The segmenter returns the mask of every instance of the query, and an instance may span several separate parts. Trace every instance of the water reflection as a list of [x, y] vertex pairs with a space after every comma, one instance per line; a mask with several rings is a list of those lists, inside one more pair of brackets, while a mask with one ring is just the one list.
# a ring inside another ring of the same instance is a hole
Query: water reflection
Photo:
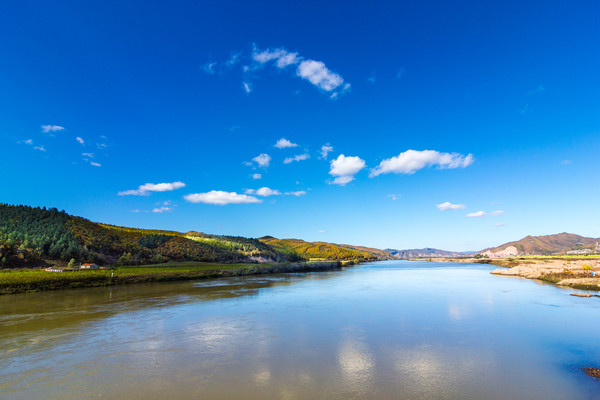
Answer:
[[574, 372], [571, 366], [600, 360], [600, 347], [597, 340], [599, 302], [573, 298], [553, 287], [491, 276], [488, 266], [392, 262], [369, 264], [334, 273], [247, 277], [195, 282], [138, 285], [0, 297], [0, 397], [14, 399], [86, 398], [147, 399], [171, 398], [252, 399], [360, 398], [477, 399], [525, 398], [530, 399], [592, 399], [600, 390], [595, 382]]

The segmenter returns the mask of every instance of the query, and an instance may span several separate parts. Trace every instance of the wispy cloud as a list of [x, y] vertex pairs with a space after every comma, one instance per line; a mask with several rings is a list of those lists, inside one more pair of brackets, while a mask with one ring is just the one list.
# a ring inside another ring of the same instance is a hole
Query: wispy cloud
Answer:
[[440, 211], [455, 210], [459, 210], [464, 209], [467, 207], [463, 204], [453, 204], [449, 202], [443, 202], [445, 203], [437, 204], [436, 206]]
[[374, 73], [372, 73], [366, 80], [372, 84], [375, 84], [376, 82], [376, 78]]
[[90, 160], [90, 165], [93, 166], [97, 167], [101, 167], [101, 164], [97, 162], [91, 161]]
[[258, 173], [256, 173], [252, 175], [252, 179], [257, 180], [261, 179], [262, 177], [262, 175]]
[[296, 191], [283, 193], [286, 195], [290, 195], [298, 197], [306, 195], [307, 192], [302, 190], [300, 191]]
[[328, 143], [321, 147], [321, 153], [320, 151], [321, 158], [326, 160], [328, 156], [329, 153], [333, 151], [333, 147]]
[[255, 197], [243, 194], [239, 194], [235, 192], [230, 192], [213, 190], [209, 192], [184, 195], [185, 200], [192, 203], [200, 203], [217, 205], [238, 204], [263, 203], [261, 202], [263, 201]]
[[496, 229], [506, 226], [506, 224], [504, 223], [497, 223], [495, 224], [494, 224], [493, 228]]
[[44, 152], [46, 152], [46, 150], [43, 145], [35, 146], [34, 147], [34, 143], [32, 139], [27, 139], [25, 140], [16, 142], [19, 144], [25, 144], [33, 147], [33, 149], [38, 150]]
[[408, 150], [396, 156], [388, 159], [384, 159], [376, 168], [371, 171], [370, 176], [371, 177], [389, 173], [404, 174], [412, 174], [419, 170], [427, 167], [436, 166], [441, 169], [445, 169], [464, 168], [470, 165], [474, 162], [473, 154], [463, 155], [456, 153], [446, 153], [430, 150], [419, 151], [415, 150]]
[[319, 230], [316, 232], [321, 233], [326, 233], [326, 231], [324, 230]]
[[83, 144], [81, 145], [85, 144], [85, 141], [80, 137], [76, 137], [76, 141], [81, 144]]
[[[306, 80], [324, 92], [330, 93], [330, 97], [334, 98], [350, 89], [350, 84], [346, 83], [340, 75], [332, 71], [321, 61], [306, 59], [295, 52], [288, 51], [284, 48], [274, 48], [260, 49], [254, 44], [250, 54], [242, 52], [233, 53], [230, 59], [222, 64], [225, 68], [229, 68], [239, 63], [244, 59], [247, 61], [246, 65], [242, 65], [242, 70], [244, 75], [243, 88], [248, 94], [253, 90], [250, 81], [255, 78], [258, 71], [264, 68], [268, 65], [271, 65], [279, 70], [286, 70], [294, 71], [296, 76]], [[215, 62], [210, 62], [205, 64], [203, 68], [205, 72], [212, 75], [216, 73], [219, 65]]]
[[406, 72], [404, 68], [401, 67], [398, 71], [396, 75], [396, 79], [400, 79], [401, 77], [405, 75]]
[[302, 155], [297, 155], [293, 157], [284, 158], [286, 159], [282, 162], [285, 164], [289, 164], [293, 162], [297, 162], [309, 159], [310, 158], [309, 154], [300, 154]]
[[162, 213], [172, 211], [173, 208], [172, 207], [164, 206], [160, 206], [162, 207], [155, 208], [151, 211], [154, 213]]
[[329, 174], [336, 178], [330, 184], [337, 184], [343, 186], [355, 179], [353, 176], [366, 166], [365, 161], [356, 156], [346, 156], [342, 154], [336, 159], [331, 161]]
[[467, 214], [466, 217], [473, 218], [481, 218], [489, 216], [498, 216], [502, 215], [506, 212], [501, 210], [498, 210], [490, 212], [479, 211]]
[[184, 182], [176, 181], [178, 182], [166, 183], [161, 183], [155, 184], [151, 183], [147, 183], [138, 187], [138, 189], [122, 191], [117, 194], [120, 196], [130, 195], [141, 196], [146, 196], [151, 194], [151, 192], [161, 192], [172, 191], [186, 186]]
[[245, 190], [245, 194], [252, 195], [257, 195], [262, 197], [266, 197], [276, 195], [281, 195], [281, 192], [278, 190], [274, 190], [267, 187], [262, 187], [256, 190], [252, 189], [249, 189]]
[[388, 194], [387, 197], [392, 198], [390, 199], [396, 201], [397, 199], [401, 197], [401, 195], [399, 194]]
[[270, 164], [271, 158], [268, 154], [264, 153], [263, 153], [251, 159], [259, 166], [265, 168], [269, 166]]
[[94, 154], [92, 153], [81, 153], [83, 157], [88, 158], [94, 158]]
[[214, 75], [216, 72], [217, 62], [208, 62], [204, 64], [203, 67], [204, 72], [210, 75]]
[[65, 129], [64, 127], [56, 125], [42, 125], [41, 128], [43, 133], [48, 133], [57, 132]]
[[568, 165], [572, 164], [572, 161], [567, 159], [566, 159], [562, 161], [561, 160], [560, 165]]
[[541, 94], [541, 93], [545, 92], [546, 88], [545, 89], [544, 85], [540, 84], [537, 88], [527, 91], [526, 94], [529, 95]]
[[290, 148], [297, 147], [298, 145], [284, 138], [282, 138], [278, 140], [274, 146], [275, 147], [281, 149], [286, 148]]

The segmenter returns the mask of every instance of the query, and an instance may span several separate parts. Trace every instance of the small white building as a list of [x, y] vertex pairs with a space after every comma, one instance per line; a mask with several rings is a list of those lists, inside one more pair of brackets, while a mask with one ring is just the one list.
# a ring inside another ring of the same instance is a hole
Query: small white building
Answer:
[[82, 269], [99, 269], [99, 266], [97, 264], [93, 263], [85, 263], [87, 264], [83, 264], [79, 267]]

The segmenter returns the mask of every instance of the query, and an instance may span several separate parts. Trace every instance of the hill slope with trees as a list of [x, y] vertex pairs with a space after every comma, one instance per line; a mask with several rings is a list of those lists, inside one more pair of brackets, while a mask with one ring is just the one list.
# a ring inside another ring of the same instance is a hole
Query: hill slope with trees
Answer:
[[80, 217], [72, 216], [55, 208], [45, 208], [0, 204], [0, 267], [22, 267], [43, 265], [45, 260], [92, 262], [102, 265], [110, 264], [133, 265], [177, 261], [228, 262], [271, 262], [294, 261], [301, 258], [293, 254], [285, 254], [257, 240], [240, 237], [199, 234], [194, 232], [187, 234], [171, 231], [149, 230], [121, 227], [98, 223]]

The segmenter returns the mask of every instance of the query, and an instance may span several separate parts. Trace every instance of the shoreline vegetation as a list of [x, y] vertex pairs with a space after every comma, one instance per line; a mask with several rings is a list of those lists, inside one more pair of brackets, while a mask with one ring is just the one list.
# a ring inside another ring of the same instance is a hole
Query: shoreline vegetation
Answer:
[[501, 267], [490, 272], [495, 275], [518, 277], [537, 280], [563, 287], [580, 290], [600, 291], [600, 258], [595, 256], [566, 257], [562, 256], [529, 256], [525, 257], [489, 258], [430, 258], [425, 260], [436, 262], [483, 263]]
[[176, 262], [152, 265], [119, 267], [80, 271], [66, 272], [51, 272], [40, 269], [20, 269], [8, 270], [0, 272], [0, 295], [74, 288], [109, 286], [137, 283], [177, 281], [252, 275], [327, 271], [340, 269], [344, 266], [353, 265], [356, 261], [333, 261], [329, 262], [294, 262], [263, 264], [223, 264], [192, 262]]

